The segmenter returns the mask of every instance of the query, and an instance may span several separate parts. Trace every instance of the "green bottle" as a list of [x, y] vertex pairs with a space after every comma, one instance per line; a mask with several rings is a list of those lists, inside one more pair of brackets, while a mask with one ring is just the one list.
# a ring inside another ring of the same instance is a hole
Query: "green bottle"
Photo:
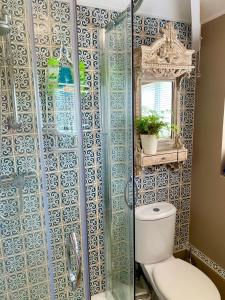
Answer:
[[81, 94], [84, 95], [87, 87], [86, 78], [86, 72], [85, 63], [82, 61], [81, 60], [79, 64], [80, 78], [80, 82]]
[[53, 95], [57, 89], [58, 87], [59, 69], [59, 60], [56, 58], [52, 57], [48, 59], [47, 66], [47, 89], [48, 95]]

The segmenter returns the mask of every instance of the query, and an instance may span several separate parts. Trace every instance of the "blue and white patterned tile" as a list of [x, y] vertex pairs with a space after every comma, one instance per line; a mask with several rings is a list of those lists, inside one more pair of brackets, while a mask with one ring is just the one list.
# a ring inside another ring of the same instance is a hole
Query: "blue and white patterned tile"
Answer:
[[44, 246], [44, 236], [42, 232], [41, 231], [37, 231], [34, 233], [29, 233], [25, 235], [24, 240], [25, 247], [27, 251], [29, 251], [37, 249]]
[[54, 210], [50, 210], [49, 213], [49, 223], [50, 227], [59, 226], [61, 224], [62, 220], [61, 211], [58, 209]]
[[142, 197], [142, 200], [144, 205], [151, 204], [156, 202], [156, 190], [152, 190], [145, 192]]
[[78, 27], [78, 44], [79, 48], [91, 48], [92, 44], [92, 38], [91, 40], [92, 35], [92, 31], [91, 33], [87, 28], [80, 27], [79, 29]]
[[24, 4], [24, 0], [17, 1], [11, 0], [2, 0], [2, 8], [5, 8], [9, 14], [10, 13], [11, 15], [15, 15], [15, 17], [19, 17], [22, 18], [24, 17], [25, 9]]
[[163, 202], [163, 201], [167, 202], [169, 199], [169, 192], [168, 188], [160, 188], [156, 190], [156, 202]]
[[61, 196], [61, 200], [63, 205], [68, 206], [77, 204], [78, 206], [79, 200], [79, 191], [77, 189], [73, 188], [68, 188], [70, 189], [64, 189], [62, 192]]
[[50, 5], [51, 9], [51, 15], [53, 22], [57, 23], [68, 24], [71, 19], [71, 15], [70, 12], [71, 8], [69, 3], [65, 2], [57, 1], [52, 0]]
[[171, 186], [169, 189], [169, 198], [170, 202], [176, 200], [178, 200], [180, 197], [180, 186]]
[[6, 258], [4, 264], [5, 262], [5, 269], [9, 274], [14, 273], [23, 271], [23, 270], [25, 266], [25, 260], [23, 255], [14, 255], [16, 256], [8, 257]]
[[92, 11], [92, 21], [93, 25], [95, 25], [97, 27], [105, 27], [106, 25], [109, 21], [109, 14], [110, 16], [109, 12], [103, 9], [98, 8], [94, 8]]
[[39, 214], [31, 214], [26, 216], [25, 216], [23, 220], [23, 229], [25, 232], [36, 231], [36, 230], [40, 231], [42, 226], [41, 218]]
[[68, 223], [72, 223], [81, 221], [80, 220], [79, 210], [78, 206], [72, 206], [70, 207], [65, 207], [63, 211], [63, 220], [65, 224]]
[[46, 255], [46, 250], [44, 249], [36, 249], [33, 251], [31, 251], [26, 254], [26, 261], [29, 268], [36, 267], [44, 264], [45, 263]]
[[46, 283], [48, 282], [32, 286], [30, 289], [30, 292], [31, 298], [35, 300], [39, 300], [47, 298], [47, 299], [49, 298], [48, 293], [49, 295], [48, 283]]
[[17, 43], [26, 43], [26, 37], [27, 37], [25, 20], [20, 18], [16, 18], [18, 17], [14, 18], [13, 18], [11, 22], [12, 22], [11, 32], [10, 33], [10, 37], [12, 41], [12, 42]]
[[29, 294], [28, 289], [23, 289], [13, 292], [10, 294], [9, 295], [10, 299], [9, 297], [7, 300], [9, 299], [16, 300], [18, 299], [29, 300], [30, 296], [29, 298]]
[[155, 36], [158, 32], [159, 24], [159, 20], [156, 18], [151, 18], [148, 17], [144, 18], [144, 28], [143, 28], [145, 35], [150, 36]]
[[24, 247], [23, 245], [23, 241], [22, 237], [11, 237], [13, 238], [8, 238], [3, 240], [2, 244], [5, 257], [15, 255], [18, 253], [24, 252], [23, 251]]
[[22, 135], [17, 135], [14, 139], [15, 150], [17, 155], [24, 154], [32, 154], [35, 150], [35, 137], [27, 135], [26, 136]]
[[141, 34], [142, 30], [142, 20], [143, 20], [141, 16], [139, 16], [135, 15], [133, 21], [134, 30], [134, 34], [139, 35], [137, 34]]
[[8, 276], [7, 281], [7, 285], [8, 291], [13, 291], [25, 288], [27, 287], [27, 282], [26, 273], [24, 272], [18, 272], [18, 273]]
[[47, 267], [43, 266], [38, 266], [29, 270], [28, 273], [28, 278], [29, 284], [34, 285], [38, 284], [42, 282], [48, 282], [48, 277], [47, 279], [48, 273]]
[[169, 176], [168, 172], [161, 172], [157, 174], [156, 177], [156, 186], [159, 188], [164, 187], [168, 187], [169, 181]]
[[77, 10], [78, 26], [82, 26], [84, 27], [88, 26], [91, 22], [92, 9], [89, 8], [85, 6], [80, 6], [82, 5], [78, 6], [77, 5]]

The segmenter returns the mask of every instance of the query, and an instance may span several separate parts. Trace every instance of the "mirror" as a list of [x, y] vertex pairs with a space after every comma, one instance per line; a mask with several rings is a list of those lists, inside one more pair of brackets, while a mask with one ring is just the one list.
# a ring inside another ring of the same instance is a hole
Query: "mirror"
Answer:
[[175, 103], [174, 98], [174, 80], [161, 80], [155, 81], [143, 82], [141, 86], [141, 116], [147, 116], [153, 112], [160, 116], [164, 122], [168, 124], [168, 128], [163, 129], [160, 131], [159, 138], [162, 139], [171, 139], [172, 137], [171, 125], [175, 123], [174, 117], [174, 108], [175, 110], [174, 103]]
[[153, 121], [149, 126], [153, 128], [159, 126], [154, 124], [154, 115], [158, 115], [162, 119], [163, 123], [167, 123], [169, 129], [162, 129], [159, 133], [159, 137], [155, 134], [150, 134], [150, 130], [146, 130], [145, 123], [146, 118], [142, 118], [143, 129], [135, 132], [135, 158], [136, 172], [138, 173], [143, 167], [164, 164], [171, 166], [171, 168], [178, 165], [187, 159], [187, 150], [184, 145], [180, 131], [181, 109], [180, 110], [182, 95], [183, 81], [186, 77], [190, 77], [194, 67], [192, 63], [192, 56], [194, 51], [186, 48], [178, 38], [177, 33], [172, 22], [168, 22], [160, 31], [156, 39], [150, 46], [144, 45], [137, 47], [134, 51], [135, 98], [135, 115], [139, 120], [141, 116], [153, 115]]

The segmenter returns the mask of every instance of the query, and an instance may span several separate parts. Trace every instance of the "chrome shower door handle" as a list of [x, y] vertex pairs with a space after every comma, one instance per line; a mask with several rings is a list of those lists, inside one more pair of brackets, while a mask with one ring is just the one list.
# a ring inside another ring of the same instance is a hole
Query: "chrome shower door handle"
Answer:
[[129, 202], [129, 195], [128, 197], [129, 193], [129, 184], [133, 182], [133, 178], [131, 175], [130, 177], [126, 183], [124, 189], [124, 199], [126, 204], [129, 209], [132, 209], [133, 207], [133, 202], [132, 204], [130, 203]]
[[[80, 279], [81, 275], [81, 256], [80, 258], [78, 243], [77, 238], [75, 233], [71, 233], [66, 243], [66, 252], [67, 262], [68, 276], [72, 286], [72, 290], [75, 290], [79, 284]], [[74, 254], [76, 269], [76, 271], [73, 271], [72, 257]]]

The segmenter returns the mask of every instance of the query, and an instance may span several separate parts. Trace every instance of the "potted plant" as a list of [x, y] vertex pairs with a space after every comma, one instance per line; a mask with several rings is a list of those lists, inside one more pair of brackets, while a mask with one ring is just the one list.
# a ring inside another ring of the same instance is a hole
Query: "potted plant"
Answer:
[[136, 124], [136, 129], [141, 139], [142, 148], [145, 154], [155, 154], [157, 151], [157, 147], [159, 134], [162, 129], [168, 127], [167, 123], [163, 122], [162, 118], [158, 115], [155, 113], [150, 114], [152, 115], [146, 116], [142, 116], [136, 119], [135, 126]]

